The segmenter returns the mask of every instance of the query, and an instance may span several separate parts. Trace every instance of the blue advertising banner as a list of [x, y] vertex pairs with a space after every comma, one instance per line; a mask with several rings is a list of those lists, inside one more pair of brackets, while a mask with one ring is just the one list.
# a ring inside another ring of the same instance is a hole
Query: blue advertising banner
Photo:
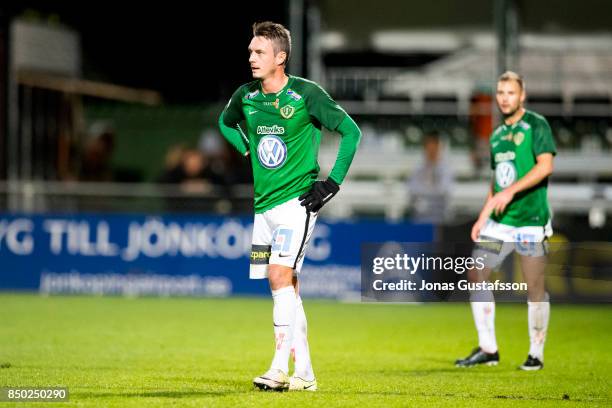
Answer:
[[[234, 294], [269, 294], [267, 280], [248, 280], [249, 258], [251, 247], [252, 217], [235, 218], [212, 216], [97, 215], [93, 214], [63, 215], [28, 215], [0, 214], [0, 290], [38, 290], [43, 293], [76, 293], [87, 294], [187, 296], [226, 296]], [[336, 223], [319, 220], [309, 246], [301, 276], [301, 291], [304, 296], [339, 298], [360, 296], [360, 246], [362, 242], [401, 241], [425, 242], [433, 240], [433, 228], [430, 224], [387, 223], [379, 221], [342, 222]]]

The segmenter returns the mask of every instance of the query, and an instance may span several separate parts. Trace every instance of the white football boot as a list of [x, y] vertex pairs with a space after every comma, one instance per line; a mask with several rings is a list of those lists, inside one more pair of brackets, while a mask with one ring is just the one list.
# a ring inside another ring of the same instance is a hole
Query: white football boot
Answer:
[[317, 391], [317, 384], [316, 379], [311, 380], [313, 381], [308, 381], [296, 376], [291, 376], [289, 379], [289, 391]]
[[266, 390], [283, 391], [288, 389], [289, 385], [289, 377], [283, 371], [276, 369], [271, 368], [264, 374], [260, 376], [254, 378], [253, 383], [255, 386], [261, 390]]

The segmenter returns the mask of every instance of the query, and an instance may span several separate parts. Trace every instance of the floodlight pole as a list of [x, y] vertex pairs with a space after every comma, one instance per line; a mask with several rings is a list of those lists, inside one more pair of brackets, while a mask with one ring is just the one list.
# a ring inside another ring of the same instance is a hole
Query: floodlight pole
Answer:
[[10, 64], [9, 53], [10, 19], [8, 13], [4, 8], [0, 8], [0, 180], [7, 178], [8, 166], [8, 157], [7, 150], [9, 135], [9, 126], [8, 122], [9, 114], [9, 76]]
[[15, 190], [19, 185], [19, 171], [18, 167], [19, 159], [18, 120], [18, 87], [15, 80], [13, 58], [14, 52], [12, 48], [14, 43], [12, 36], [12, 9], [3, 6], [0, 10], [0, 63], [1, 67], [0, 82], [0, 107], [1, 111], [0, 116], [0, 178], [6, 178], [9, 188], [7, 194], [7, 210], [14, 212], [20, 210], [20, 194]]
[[309, 1], [307, 8], [307, 42], [306, 55], [308, 64], [307, 69], [309, 79], [310, 79], [318, 83], [325, 84], [324, 76], [324, 72], [322, 64], [321, 41], [321, 13], [318, 5], [316, 1]]
[[497, 37], [497, 75], [509, 70], [519, 71], [519, 18], [517, 4], [517, 0], [496, 0], [494, 6], [494, 21]]
[[288, 4], [289, 28], [291, 35], [292, 44], [291, 55], [289, 62], [289, 72], [293, 75], [302, 76], [303, 74], [302, 70], [303, 66], [302, 57], [303, 59], [304, 27], [304, 12], [305, 8], [304, 4], [304, 0], [289, 0]]

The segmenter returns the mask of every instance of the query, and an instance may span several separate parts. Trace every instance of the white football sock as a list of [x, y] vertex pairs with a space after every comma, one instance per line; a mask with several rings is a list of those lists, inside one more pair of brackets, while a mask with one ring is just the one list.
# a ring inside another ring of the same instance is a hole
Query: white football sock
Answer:
[[272, 361], [271, 368], [280, 370], [287, 374], [296, 314], [296, 309], [297, 301], [294, 286], [290, 286], [276, 290], [272, 290], [272, 294], [274, 303], [273, 310], [273, 318], [276, 347], [274, 357]]
[[479, 343], [479, 347], [484, 351], [488, 353], [494, 353], [498, 351], [495, 333], [495, 304], [492, 292], [490, 291], [478, 291], [478, 293], [473, 293], [471, 297], [473, 299], [478, 299], [478, 301], [472, 301], [471, 304], [475, 325], [478, 333]]
[[307, 321], [301, 298], [299, 295], [297, 298], [296, 315], [292, 349], [294, 353], [295, 371], [294, 375], [308, 381], [314, 380], [314, 374], [312, 366], [307, 337]]
[[548, 294], [546, 294], [545, 301], [539, 302], [528, 302], [528, 319], [530, 342], [529, 354], [543, 362], [543, 354], [547, 331], [550, 313], [550, 303], [548, 300]]

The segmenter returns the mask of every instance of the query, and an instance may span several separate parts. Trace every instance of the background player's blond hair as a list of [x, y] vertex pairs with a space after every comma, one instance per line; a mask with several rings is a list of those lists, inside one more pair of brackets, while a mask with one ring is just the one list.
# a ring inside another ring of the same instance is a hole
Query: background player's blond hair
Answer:
[[524, 90], [524, 81], [521, 75], [513, 71], [508, 70], [501, 74], [498, 78], [498, 82], [512, 81], [513, 80], [517, 82], [522, 90]]

